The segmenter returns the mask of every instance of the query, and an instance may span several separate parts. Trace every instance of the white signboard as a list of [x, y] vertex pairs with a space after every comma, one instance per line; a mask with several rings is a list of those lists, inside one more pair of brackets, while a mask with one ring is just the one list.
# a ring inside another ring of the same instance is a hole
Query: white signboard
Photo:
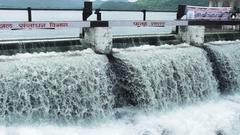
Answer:
[[202, 20], [228, 20], [230, 17], [231, 7], [207, 7], [191, 6], [187, 6], [186, 13], [186, 15], [187, 19]]
[[74, 21], [67, 22], [63, 21], [58, 21], [54, 22], [0, 22], [0, 30], [4, 30], [19, 29], [54, 29], [69, 28], [73, 28], [90, 27], [90, 23], [89, 22], [77, 21], [76, 22]]
[[[91, 21], [57, 21], [43, 22], [39, 21], [41, 22], [0, 22], [0, 30], [5, 30], [32, 29], [59, 29], [74, 28], [91, 27]], [[184, 26], [188, 25], [188, 21], [180, 21], [182, 20], [177, 21], [155, 20], [151, 21], [151, 20], [146, 21], [136, 20], [130, 20], [128, 21], [109, 21], [109, 26], [107, 27], [158, 27], [177, 26]], [[97, 22], [94, 23], [97, 24]]]
[[150, 20], [146, 21], [138, 20], [133, 21], [129, 20], [131, 21], [110, 21], [109, 23], [111, 28], [112, 27], [160, 27], [177, 26], [184, 26], [188, 25], [188, 22], [186, 21], [176, 21], [160, 20]]

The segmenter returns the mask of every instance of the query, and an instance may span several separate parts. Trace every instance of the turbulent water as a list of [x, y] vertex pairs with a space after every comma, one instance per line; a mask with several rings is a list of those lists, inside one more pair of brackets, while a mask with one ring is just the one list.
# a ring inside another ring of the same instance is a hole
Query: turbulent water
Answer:
[[[195, 47], [191, 47], [187, 45], [180, 45], [182, 46], [172, 47], [168, 46], [148, 48], [149, 49], [129, 49], [121, 51], [114, 56], [124, 61], [127, 67], [131, 67], [132, 71], [127, 69], [129, 72], [123, 79], [130, 84], [135, 83], [139, 84], [125, 90], [130, 94], [130, 100], [136, 100], [132, 103], [141, 106], [149, 106], [157, 108], [168, 108], [169, 106], [195, 102], [203, 99], [217, 95], [217, 83], [215, 79], [212, 74], [212, 70], [211, 65], [208, 61], [206, 57], [206, 53], [201, 49]], [[128, 76], [132, 76], [131, 80]]]
[[111, 91], [111, 83], [106, 74], [107, 66], [108, 61], [106, 57], [94, 54], [91, 50], [91, 52], [78, 52], [67, 54], [46, 54], [42, 56], [32, 54], [19, 56], [2, 58], [0, 70], [0, 121], [9, 123], [22, 122], [31, 122], [36, 121], [47, 122], [52, 121], [67, 122], [71, 122], [90, 118], [103, 117], [112, 110], [113, 98]]
[[222, 43], [216, 42], [206, 45], [205, 49], [207, 50], [214, 65], [215, 71], [214, 70], [215, 76], [219, 79], [220, 89], [221, 91], [225, 93], [233, 92], [237, 91], [240, 87], [240, 42], [238, 41], [234, 42], [228, 42]]
[[94, 125], [84, 126], [56, 126], [52, 125], [30, 126], [14, 126], [6, 127], [0, 126], [0, 134], [3, 135], [238, 135], [240, 132], [240, 120], [239, 115], [240, 109], [239, 104], [240, 100], [240, 96], [227, 97], [233, 100], [232, 101], [220, 99], [220, 100], [204, 102], [200, 104], [195, 105], [182, 108], [177, 108], [169, 112], [153, 112], [149, 114], [140, 113], [134, 117], [130, 117], [126, 119], [120, 120], [115, 120], [98, 123]]
[[113, 54], [105, 56], [96, 54], [90, 50], [60, 53], [20, 54], [13, 56], [0, 56], [0, 135], [64, 135], [68, 134], [75, 135], [166, 135], [240, 135], [240, 96], [238, 92], [240, 88], [240, 82], [239, 78], [240, 70], [239, 66], [240, 62], [240, 47], [238, 42], [221, 42], [208, 44], [202, 48], [194, 47], [185, 44], [174, 46], [165, 45], [160, 47], [144, 46], [125, 49], [115, 49]]

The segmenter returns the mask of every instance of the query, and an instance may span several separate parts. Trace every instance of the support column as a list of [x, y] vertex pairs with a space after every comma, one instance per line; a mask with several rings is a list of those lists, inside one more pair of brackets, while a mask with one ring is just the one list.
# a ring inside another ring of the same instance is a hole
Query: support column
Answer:
[[205, 27], [206, 26], [182, 26], [181, 28], [180, 26], [180, 31], [179, 35], [183, 41], [192, 45], [200, 46], [204, 44]]
[[89, 28], [84, 28], [84, 33], [85, 31], [84, 37], [84, 41], [91, 46], [93, 50], [97, 53], [102, 54], [110, 54], [112, 51], [112, 37], [111, 28], [107, 27], [91, 27]]
[[213, 0], [209, 0], [209, 7], [213, 7]]

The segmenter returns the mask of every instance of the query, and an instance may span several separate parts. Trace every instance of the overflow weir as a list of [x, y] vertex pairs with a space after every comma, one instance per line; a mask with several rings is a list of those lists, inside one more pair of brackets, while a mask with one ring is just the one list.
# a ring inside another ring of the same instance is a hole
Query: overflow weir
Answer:
[[[240, 134], [240, 104], [240, 41], [222, 41], [210, 42], [208, 41], [223, 39], [234, 40], [239, 34], [234, 26], [235, 31], [217, 33], [205, 31], [207, 26], [240, 25], [240, 20], [205, 20], [183, 19], [168, 21], [157, 20], [153, 21], [146, 20], [146, 13], [143, 20], [119, 21], [87, 21], [88, 16], [93, 13], [84, 8], [83, 21], [74, 21], [64, 22], [56, 21], [51, 23], [57, 24], [49, 26], [50, 22], [34, 22], [31, 17], [31, 9], [28, 7], [29, 22], [4, 22], [0, 24], [4, 30], [28, 29], [33, 30], [42, 27], [46, 29], [64, 27], [83, 28], [82, 38], [42, 39], [35, 39], [12, 41], [1, 41], [0, 50], [0, 132], [4, 135], [14, 135], [27, 133], [32, 134], [51, 134], [55, 135], [70, 134], [97, 135], [101, 134], [108, 135], [115, 133], [121, 135], [213, 135], [235, 135]], [[112, 36], [110, 28], [114, 26], [121, 27], [163, 27], [168, 26], [177, 27], [175, 34], [161, 35], [125, 36]], [[87, 1], [86, 6], [92, 6]], [[34, 53], [36, 52], [47, 52], [45, 53]], [[100, 14], [97, 19], [101, 19]]]
[[[82, 40], [84, 39], [75, 37], [73, 38], [56, 38], [40, 39], [10, 40], [4, 40], [0, 41], [0, 54], [3, 55], [12, 55], [20, 53], [49, 52], [55, 51], [56, 52], [62, 52], [78, 50], [83, 50], [91, 47]], [[158, 46], [166, 44], [172, 45], [176, 45], [184, 42], [178, 35], [174, 34], [166, 34], [164, 35], [143, 35], [113, 36], [113, 48], [123, 48], [134, 47], [144, 45], [151, 45]], [[219, 41], [219, 40], [224, 41], [231, 41], [239, 39], [240, 35], [240, 33], [238, 32], [212, 32], [210, 33], [205, 33], [204, 42]]]
[[[53, 38], [45, 39], [47, 38], [43, 39], [39, 39], [17, 40], [10, 40], [0, 41], [0, 54], [3, 55], [13, 55], [19, 53], [47, 52], [51, 52], [53, 51], [58, 52], [62, 52], [78, 50], [83, 50], [91, 47], [89, 45], [84, 42], [82, 38]], [[164, 44], [173, 44], [178, 45], [176, 44], [182, 43], [174, 34], [168, 35], [144, 35], [122, 36], [113, 36], [113, 48], [125, 48], [149, 44], [158, 46]]]

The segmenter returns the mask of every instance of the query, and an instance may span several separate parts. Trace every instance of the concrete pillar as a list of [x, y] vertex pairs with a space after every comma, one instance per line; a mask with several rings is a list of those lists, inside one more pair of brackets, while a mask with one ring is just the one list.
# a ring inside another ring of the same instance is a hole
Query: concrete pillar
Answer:
[[205, 28], [204, 26], [182, 26], [181, 28], [180, 26], [180, 31], [179, 35], [183, 41], [192, 45], [200, 46], [203, 45], [204, 42]]
[[112, 51], [112, 37], [111, 28], [107, 27], [91, 27], [89, 28], [84, 28], [84, 42], [91, 45], [92, 49], [97, 53], [104, 54], [110, 54]]
[[213, 7], [213, 0], [209, 0], [209, 7]]

